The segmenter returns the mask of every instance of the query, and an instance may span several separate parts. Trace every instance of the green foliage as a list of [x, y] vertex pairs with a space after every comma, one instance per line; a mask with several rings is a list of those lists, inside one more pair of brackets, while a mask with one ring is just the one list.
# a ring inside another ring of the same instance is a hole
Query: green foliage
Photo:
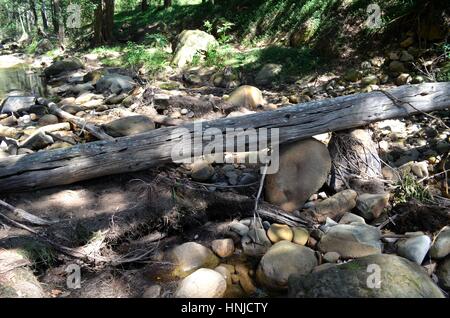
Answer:
[[55, 264], [57, 260], [57, 255], [55, 251], [49, 246], [36, 241], [30, 242], [32, 241], [27, 241], [22, 247], [23, 255], [31, 261], [33, 270], [38, 270], [42, 268], [47, 268]]
[[170, 43], [170, 42], [167, 37], [163, 34], [159, 33], [154, 33], [156, 34], [147, 34], [145, 37], [143, 42], [149, 46], [153, 48], [162, 48], [160, 49], [167, 47]]
[[136, 70], [142, 67], [150, 74], [155, 74], [163, 69], [169, 62], [169, 54], [160, 49], [155, 48], [149, 49], [142, 45], [137, 44], [132, 42], [128, 42], [123, 59], [124, 64]]
[[402, 179], [398, 184], [394, 196], [394, 204], [404, 203], [413, 200], [420, 202], [426, 202], [431, 200], [432, 196], [428, 189], [421, 184], [415, 177], [409, 174], [405, 174]]
[[39, 43], [39, 40], [35, 39], [33, 39], [32, 43], [27, 46], [25, 51], [26, 51], [27, 54], [34, 54], [36, 51], [37, 47]]
[[229, 21], [223, 19], [217, 29], [217, 33], [219, 37], [218, 39], [219, 43], [224, 44], [229, 43], [233, 38], [234, 37], [228, 33], [235, 24]]
[[221, 68], [231, 63], [228, 62], [232, 59], [234, 53], [230, 46], [226, 45], [220, 46], [211, 45], [205, 54], [205, 65], [208, 66], [216, 66], [220, 68]]
[[205, 29], [206, 32], [211, 34], [213, 30], [213, 24], [208, 20], [206, 20], [203, 25]]
[[439, 49], [442, 55], [443, 60], [444, 60], [441, 66], [438, 70], [436, 76], [436, 80], [439, 82], [446, 82], [450, 81], [450, 44], [448, 43], [443, 43]]

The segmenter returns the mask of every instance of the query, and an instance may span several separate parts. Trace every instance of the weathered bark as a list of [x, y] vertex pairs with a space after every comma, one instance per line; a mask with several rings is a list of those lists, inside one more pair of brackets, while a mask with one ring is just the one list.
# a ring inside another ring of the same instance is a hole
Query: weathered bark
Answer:
[[101, 140], [113, 140], [114, 138], [105, 133], [102, 129], [92, 124], [88, 123], [83, 119], [70, 114], [62, 110], [54, 103], [50, 103], [49, 106], [51, 113], [57, 116], [62, 119], [66, 120], [74, 125], [78, 126], [80, 128], [85, 129], [89, 132], [94, 136]]
[[29, 4], [30, 8], [33, 18], [34, 21], [32, 22], [37, 26], [38, 24], [38, 16], [36, 8], [35, 1], [33, 0], [29, 0]]
[[98, 0], [96, 9], [94, 15], [94, 45], [100, 45], [106, 43], [112, 42], [114, 38], [113, 34], [114, 20], [114, 0]]
[[[287, 107], [273, 111], [264, 112], [233, 118], [226, 118], [203, 123], [201, 129], [215, 128], [221, 131], [226, 142], [237, 135], [230, 133], [229, 129], [243, 129], [254, 128], [279, 129], [279, 143], [285, 143], [310, 137], [321, 133], [363, 126], [373, 122], [393, 118], [399, 118], [421, 112], [427, 112], [446, 108], [450, 106], [450, 83], [429, 83], [425, 84], [402, 86], [391, 90], [386, 93], [379, 91], [363, 94], [359, 94], [318, 101]], [[172, 162], [172, 149], [180, 144], [186, 136], [186, 131], [180, 131], [178, 127], [166, 127], [138, 135], [120, 138], [113, 141], [100, 141], [52, 151], [44, 151], [29, 155], [8, 157], [0, 160], [0, 191], [26, 190], [72, 183], [102, 176], [142, 170]], [[195, 124], [182, 126], [193, 135]], [[267, 134], [258, 132], [259, 142], [267, 140]]]
[[53, 22], [55, 30], [53, 30], [57, 33], [59, 44], [64, 47], [65, 39], [65, 30], [64, 23], [61, 10], [60, 0], [53, 0]]
[[48, 29], [48, 21], [46, 7], [45, 0], [41, 0], [41, 14], [43, 27], [44, 31], [47, 31]]

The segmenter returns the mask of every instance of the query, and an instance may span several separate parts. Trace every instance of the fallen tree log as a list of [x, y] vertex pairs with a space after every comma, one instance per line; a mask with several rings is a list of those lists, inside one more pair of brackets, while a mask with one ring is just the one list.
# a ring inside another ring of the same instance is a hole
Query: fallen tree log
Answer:
[[[376, 91], [370, 93], [345, 96], [286, 107], [273, 111], [262, 112], [239, 117], [227, 118], [202, 123], [202, 129], [215, 128], [222, 132], [224, 139], [235, 138], [236, 134], [229, 134], [226, 129], [279, 128], [279, 143], [285, 143], [313, 136], [321, 133], [363, 126], [373, 122], [387, 119], [404, 117], [413, 114], [445, 109], [450, 106], [450, 82], [401, 86], [386, 92]], [[34, 154], [8, 157], [0, 160], [0, 191], [7, 192], [56, 186], [108, 175], [142, 170], [172, 162], [172, 149], [179, 144], [187, 134], [180, 132], [179, 127], [166, 127], [138, 135], [120, 138], [110, 141], [99, 141], [56, 150], [39, 152]], [[190, 133], [194, 132], [194, 124], [181, 126]], [[262, 134], [258, 134], [259, 141], [267, 137]]]
[[102, 129], [93, 124], [87, 122], [83, 119], [68, 113], [59, 108], [55, 103], [49, 103], [48, 106], [51, 113], [64, 120], [66, 120], [76, 126], [82, 129], [85, 129], [94, 136], [101, 140], [114, 140], [114, 138], [105, 133]]

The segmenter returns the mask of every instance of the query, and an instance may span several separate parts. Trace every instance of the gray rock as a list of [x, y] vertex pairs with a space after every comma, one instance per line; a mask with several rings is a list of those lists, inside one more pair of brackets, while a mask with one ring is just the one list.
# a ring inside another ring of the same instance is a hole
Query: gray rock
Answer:
[[377, 218], [381, 215], [383, 211], [387, 206], [389, 202], [390, 195], [389, 193], [379, 194], [370, 194], [366, 193], [358, 196], [357, 201], [357, 208], [360, 214], [364, 219], [369, 221]]
[[232, 255], [234, 251], [234, 243], [232, 239], [228, 238], [224, 239], [218, 239], [211, 242], [211, 247], [214, 252], [219, 256], [223, 258], [224, 258], [228, 257]]
[[430, 255], [432, 258], [439, 259], [443, 258], [450, 254], [450, 226], [446, 226], [440, 233], [435, 240], [432, 246], [430, 251]]
[[197, 30], [185, 30], [176, 37], [175, 41], [174, 56], [171, 62], [178, 67], [183, 67], [191, 62], [197, 52], [207, 51], [210, 46], [219, 45], [213, 36], [203, 31]]
[[227, 284], [225, 279], [221, 274], [216, 271], [209, 269], [201, 268], [182, 280], [175, 294], [175, 298], [221, 298], [225, 293], [227, 288]]
[[57, 124], [59, 121], [58, 117], [52, 114], [49, 114], [42, 116], [38, 121], [39, 126], [44, 126], [48, 125]]
[[21, 145], [22, 148], [27, 148], [33, 150], [37, 150], [42, 149], [51, 144], [54, 142], [53, 138], [50, 136], [41, 131], [37, 131], [39, 132], [33, 134], [24, 141]]
[[30, 149], [26, 148], [19, 148], [17, 152], [17, 155], [25, 155], [34, 153], [34, 151]]
[[191, 169], [191, 177], [196, 181], [202, 182], [207, 181], [214, 175], [215, 171], [211, 164], [204, 160], [197, 160], [192, 164]]
[[260, 284], [270, 289], [278, 290], [287, 288], [288, 279], [291, 274], [306, 274], [311, 272], [318, 263], [314, 251], [310, 248], [287, 241], [280, 241], [272, 246], [262, 258], [259, 264], [257, 272], [257, 278]]
[[33, 96], [10, 96], [5, 99], [2, 105], [1, 112], [3, 114], [23, 111], [27, 111], [31, 108], [30, 107], [34, 105], [37, 99]]
[[211, 250], [204, 246], [195, 242], [187, 242], [172, 249], [169, 255], [169, 259], [173, 261], [176, 267], [173, 272], [174, 276], [184, 277], [188, 275], [194, 271], [200, 268], [215, 268], [219, 263], [219, 259], [214, 254]]
[[84, 83], [82, 84], [78, 84], [74, 86], [70, 89], [71, 93], [76, 94], [74, 95], [82, 94], [88, 92], [94, 91], [95, 89], [95, 87], [90, 83]]
[[226, 101], [228, 103], [236, 108], [245, 108], [251, 110], [255, 110], [259, 107], [266, 104], [266, 102], [263, 96], [261, 91], [257, 88], [253, 86], [248, 85], [244, 85], [235, 89], [230, 95]]
[[266, 221], [263, 221], [263, 228], [267, 231], [270, 227], [271, 226], [270, 222]]
[[152, 285], [145, 290], [142, 296], [142, 298], [160, 298], [161, 294], [161, 290], [162, 290], [161, 286], [157, 285]]
[[43, 38], [45, 39], [40, 40], [36, 46], [36, 48], [35, 52], [38, 54], [42, 54], [49, 51], [53, 49], [53, 45], [51, 41], [49, 39]]
[[378, 254], [382, 252], [381, 234], [380, 230], [375, 227], [364, 224], [352, 223], [354, 224], [339, 224], [330, 228], [321, 239], [319, 243], [319, 248], [323, 253], [332, 252], [336, 252], [340, 254], [342, 258], [346, 259], [351, 258], [357, 258], [367, 256], [367, 255]]
[[245, 185], [255, 183], [257, 180], [258, 182], [258, 177], [255, 175], [251, 173], [243, 173], [239, 181], [240, 186], [241, 185]]
[[235, 222], [230, 225], [230, 230], [240, 235], [241, 236], [245, 236], [249, 231], [249, 227], [239, 222]]
[[406, 69], [403, 63], [398, 61], [392, 61], [389, 65], [389, 70], [394, 73], [402, 73], [406, 72]]
[[335, 252], [329, 252], [324, 254], [323, 259], [328, 263], [335, 263], [339, 260], [340, 256], [339, 253]]
[[396, 79], [396, 81], [395, 81], [397, 85], [403, 85], [408, 84], [410, 83], [412, 79], [410, 75], [407, 73], [401, 73]]
[[119, 74], [107, 74], [100, 79], [96, 84], [96, 91], [102, 93], [109, 92], [113, 94], [129, 93], [133, 89], [136, 84], [131, 77]]
[[414, 58], [411, 54], [406, 51], [403, 51], [400, 57], [400, 61], [403, 62], [410, 62], [414, 60]]
[[438, 281], [439, 285], [443, 287], [445, 290], [450, 291], [450, 257], [448, 257], [440, 263], [438, 265], [436, 272], [436, 276], [438, 277]]
[[225, 279], [227, 283], [227, 285], [231, 285], [232, 283], [231, 277], [231, 273], [229, 269], [226, 265], [220, 264], [222, 265], [217, 266], [214, 270], [221, 274]]
[[[332, 266], [323, 270], [306, 275], [292, 275], [289, 279], [289, 297], [326, 298], [444, 298], [443, 294], [422, 268], [416, 264], [398, 256], [385, 254], [367, 256], [344, 264]], [[376, 285], [376, 269], [379, 269], [379, 279], [380, 284]]]
[[419, 235], [421, 236], [416, 236], [401, 240], [397, 244], [397, 254], [410, 260], [420, 265], [423, 261], [430, 248], [431, 244], [431, 240], [428, 236], [424, 235]]
[[61, 107], [61, 111], [62, 110], [69, 113], [70, 114], [74, 115], [79, 112], [84, 110], [83, 109], [83, 108], [79, 106], [73, 105], [65, 105]]
[[339, 224], [344, 224], [359, 223], [364, 224], [366, 223], [364, 219], [362, 217], [352, 213], [348, 212], [344, 214], [339, 221]]
[[55, 77], [64, 73], [65, 73], [77, 70], [83, 68], [83, 65], [81, 61], [75, 58], [70, 58], [72, 59], [66, 59], [61, 61], [57, 61], [55, 62], [44, 70], [44, 75], [47, 77]]
[[106, 99], [106, 104], [120, 104], [124, 99], [128, 97], [129, 96], [125, 93], [123, 93], [118, 95], [114, 94]]
[[249, 256], [256, 257], [260, 257], [266, 253], [268, 249], [273, 245], [268, 238], [264, 229], [252, 227], [247, 234], [242, 238], [241, 243], [244, 254]]
[[331, 168], [331, 160], [327, 148], [323, 143], [311, 138], [280, 147], [279, 165], [279, 169], [277, 173], [268, 175], [265, 180], [265, 197], [268, 202], [279, 206], [284, 210], [288, 212], [292, 212], [297, 209], [301, 208], [311, 195], [318, 191], [326, 181], [329, 172]]
[[[0, 298], [45, 298], [46, 296], [44, 290], [31, 269], [26, 267], [32, 263], [25, 256], [25, 250], [8, 250], [2, 249], [0, 252], [0, 277]], [[11, 269], [5, 271], [3, 269]]]
[[378, 84], [378, 80], [379, 81], [376, 75], [369, 75], [363, 78], [362, 77], [361, 83], [364, 85], [373, 85]]
[[114, 137], [119, 137], [139, 134], [147, 132], [155, 129], [155, 125], [153, 121], [149, 118], [145, 116], [139, 115], [122, 118], [115, 120], [102, 126], [106, 133]]
[[281, 73], [283, 66], [279, 64], [267, 64], [262, 67], [262, 68], [257, 74], [255, 80], [256, 85], [265, 86], [271, 84], [279, 75]]
[[320, 230], [324, 233], [328, 232], [330, 228], [335, 226], [339, 223], [336, 222], [332, 219], [328, 217], [327, 217], [325, 221], [325, 223], [320, 226]]

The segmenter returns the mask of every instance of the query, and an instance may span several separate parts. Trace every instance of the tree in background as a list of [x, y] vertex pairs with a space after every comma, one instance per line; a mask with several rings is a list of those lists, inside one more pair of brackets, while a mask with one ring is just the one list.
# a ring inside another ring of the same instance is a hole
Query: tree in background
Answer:
[[149, 6], [148, 1], [146, 0], [142, 0], [141, 5], [141, 9], [143, 12], [148, 10]]
[[114, 38], [113, 36], [114, 18], [114, 0], [97, 0], [97, 6], [95, 11], [94, 30], [94, 44], [99, 45], [112, 42]]

